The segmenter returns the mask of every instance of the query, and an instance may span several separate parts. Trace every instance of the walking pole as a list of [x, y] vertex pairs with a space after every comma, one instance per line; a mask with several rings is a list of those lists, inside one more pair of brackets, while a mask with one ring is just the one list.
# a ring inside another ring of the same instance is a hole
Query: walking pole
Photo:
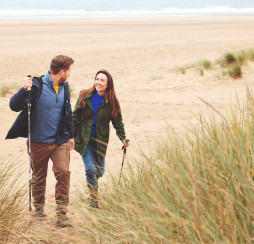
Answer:
[[[30, 121], [31, 101], [31, 87], [28, 87], [27, 90], [27, 98], [28, 116], [28, 146], [29, 162], [29, 211], [32, 211], [31, 200], [31, 168], [31, 126]], [[31, 75], [26, 76], [29, 77], [31, 77]]]
[[[121, 179], [122, 171], [124, 163], [124, 160], [126, 156], [126, 152], [127, 150], [128, 149], [124, 148], [124, 146], [122, 146], [123, 154], [122, 164], [120, 174], [119, 181]], [[126, 139], [125, 142], [127, 145], [129, 143], [129, 139]]]

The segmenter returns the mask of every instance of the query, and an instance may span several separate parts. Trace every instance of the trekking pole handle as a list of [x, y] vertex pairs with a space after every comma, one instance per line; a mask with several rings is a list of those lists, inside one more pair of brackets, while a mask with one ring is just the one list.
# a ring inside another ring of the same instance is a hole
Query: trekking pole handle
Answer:
[[[128, 144], [130, 140], [128, 139], [126, 139], [122, 141], [124, 145], [125, 144]], [[123, 145], [122, 147], [122, 151], [123, 149], [126, 153], [126, 147], [125, 149]]]
[[[124, 146], [123, 144], [122, 148], [124, 156], [126, 155], [126, 150], [128, 149], [124, 148]], [[128, 144], [130, 140], [129, 139], [125, 139], [123, 142], [124, 144]]]
[[[31, 87], [27, 87], [27, 91], [31, 91]], [[31, 77], [31, 75], [27, 75], [27, 77]]]

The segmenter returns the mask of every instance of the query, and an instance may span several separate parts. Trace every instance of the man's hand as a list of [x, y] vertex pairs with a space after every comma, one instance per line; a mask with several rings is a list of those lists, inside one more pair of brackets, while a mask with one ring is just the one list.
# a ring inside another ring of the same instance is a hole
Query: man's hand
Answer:
[[69, 145], [69, 149], [70, 151], [74, 149], [75, 144], [74, 139], [69, 139], [68, 141]]
[[28, 89], [29, 86], [31, 89], [33, 82], [32, 81], [33, 77], [25, 77], [23, 81], [25, 91], [26, 90]]

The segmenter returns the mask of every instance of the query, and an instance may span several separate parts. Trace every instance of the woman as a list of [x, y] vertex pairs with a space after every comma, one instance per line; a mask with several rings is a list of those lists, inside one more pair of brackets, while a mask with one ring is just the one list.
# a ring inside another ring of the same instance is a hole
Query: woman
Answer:
[[81, 154], [85, 167], [86, 176], [90, 194], [90, 205], [93, 207], [98, 208], [98, 179], [103, 176], [105, 169], [105, 156], [109, 138], [109, 124], [111, 120], [118, 136], [123, 143], [125, 148], [129, 147], [125, 140], [125, 134], [124, 125], [122, 121], [121, 111], [119, 103], [115, 94], [113, 80], [112, 76], [105, 70], [100, 70], [96, 73], [94, 85], [90, 89], [81, 91], [73, 112], [73, 119], [75, 138], [75, 150]]

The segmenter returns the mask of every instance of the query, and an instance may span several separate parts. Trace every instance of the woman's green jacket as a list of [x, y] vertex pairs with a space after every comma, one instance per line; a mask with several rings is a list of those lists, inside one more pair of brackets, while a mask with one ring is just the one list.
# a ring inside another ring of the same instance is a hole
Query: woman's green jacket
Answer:
[[113, 125], [116, 130], [116, 133], [122, 142], [125, 138], [125, 132], [124, 125], [122, 121], [121, 113], [117, 114], [116, 118], [111, 118], [111, 111], [109, 103], [105, 99], [100, 107], [101, 109], [97, 115], [96, 124], [96, 136], [91, 138], [91, 131], [92, 127], [93, 119], [90, 119], [87, 123], [80, 125], [78, 124], [92, 117], [94, 113], [93, 108], [91, 103], [91, 99], [94, 93], [94, 92], [85, 96], [84, 100], [86, 104], [85, 108], [79, 108], [78, 105], [80, 99], [79, 97], [77, 101], [75, 107], [73, 111], [72, 119], [74, 127], [75, 150], [83, 156], [85, 154], [88, 143], [90, 139], [96, 142], [97, 148], [95, 149], [97, 153], [98, 157], [98, 161], [105, 157], [109, 138], [110, 127], [109, 126], [111, 120]]

